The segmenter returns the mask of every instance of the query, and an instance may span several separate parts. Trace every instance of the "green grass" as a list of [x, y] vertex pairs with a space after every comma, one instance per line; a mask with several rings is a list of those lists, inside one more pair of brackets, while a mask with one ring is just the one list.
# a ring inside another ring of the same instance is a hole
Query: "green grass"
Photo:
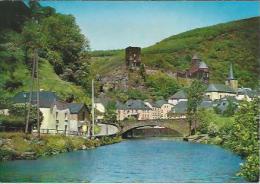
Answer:
[[83, 102], [90, 103], [90, 99], [87, 96], [82, 87], [78, 86], [75, 85], [75, 84], [61, 80], [59, 76], [54, 72], [53, 67], [49, 62], [45, 60], [45, 61], [42, 62], [40, 66], [40, 88], [42, 89], [56, 92], [57, 94], [63, 98], [64, 98], [71, 94], [75, 95], [77, 101], [79, 102]]
[[[90, 99], [87, 95], [83, 88], [81, 86], [77, 86], [74, 84], [63, 80], [55, 73], [52, 65], [46, 60], [42, 60], [39, 64], [39, 77], [40, 89], [42, 89], [46, 91], [51, 91], [56, 92], [58, 96], [65, 100], [70, 94], [73, 94], [78, 102], [84, 102], [89, 104], [90, 103]], [[23, 79], [21, 80], [23, 84], [23, 85], [13, 91], [11, 91], [3, 90], [3, 86], [6, 81], [10, 79], [10, 72], [8, 72], [8, 66], [4, 66], [7, 68], [4, 73], [0, 73], [1, 83], [0, 81], [0, 86], [2, 90], [0, 90], [4, 95], [11, 97], [17, 93], [21, 91], [29, 91], [31, 83], [31, 76], [30, 72], [26, 66], [21, 61], [20, 63], [14, 64], [15, 69], [14, 73], [14, 77], [17, 79]], [[8, 65], [6, 63], [1, 63], [0, 66]]]

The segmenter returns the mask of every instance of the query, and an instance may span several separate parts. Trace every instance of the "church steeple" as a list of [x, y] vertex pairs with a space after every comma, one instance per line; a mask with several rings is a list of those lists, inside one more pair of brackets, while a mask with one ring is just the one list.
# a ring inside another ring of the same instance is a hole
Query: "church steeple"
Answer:
[[238, 81], [234, 78], [233, 67], [232, 63], [230, 63], [230, 65], [228, 75], [226, 82], [225, 82], [227, 86], [231, 87], [232, 89], [236, 91], [238, 87]]
[[228, 76], [228, 80], [235, 80], [233, 72], [233, 66], [231, 62], [230, 65]]

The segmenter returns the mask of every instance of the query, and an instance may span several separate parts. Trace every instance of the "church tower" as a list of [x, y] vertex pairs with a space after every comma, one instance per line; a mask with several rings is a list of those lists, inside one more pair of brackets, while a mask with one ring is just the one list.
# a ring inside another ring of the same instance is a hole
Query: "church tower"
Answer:
[[227, 80], [226, 80], [225, 84], [230, 87], [234, 90], [236, 91], [238, 87], [238, 83], [237, 79], [234, 78], [233, 69], [232, 63], [231, 62], [230, 66]]

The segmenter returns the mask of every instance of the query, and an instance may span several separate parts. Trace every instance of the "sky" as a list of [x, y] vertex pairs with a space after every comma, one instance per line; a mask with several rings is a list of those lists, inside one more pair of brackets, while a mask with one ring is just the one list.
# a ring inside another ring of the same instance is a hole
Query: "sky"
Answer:
[[90, 42], [91, 50], [102, 50], [121, 49], [130, 46], [135, 46], [146, 47], [152, 45], [161, 40], [173, 35], [193, 29], [207, 26], [256, 16], [260, 16], [260, 2], [256, 1], [252, 2], [207, 2], [203, 1], [199, 2], [177, 1], [124, 1], [93, 1], [89, 2], [85, 1], [41, 1], [41, 6], [50, 6], [56, 9], [57, 12], [67, 14], [71, 14], [75, 16], [77, 24], [79, 25], [82, 32]]

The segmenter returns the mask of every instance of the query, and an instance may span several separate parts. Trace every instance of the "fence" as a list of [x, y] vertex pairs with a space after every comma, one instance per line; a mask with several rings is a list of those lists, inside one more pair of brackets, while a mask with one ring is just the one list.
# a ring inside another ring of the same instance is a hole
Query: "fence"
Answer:
[[[41, 129], [40, 132], [42, 134], [52, 134], [56, 135], [59, 134], [68, 135], [77, 136], [81, 136], [86, 135], [85, 133], [77, 131], [67, 131], [63, 130], [51, 129]], [[36, 131], [38, 130], [33, 130]]]

